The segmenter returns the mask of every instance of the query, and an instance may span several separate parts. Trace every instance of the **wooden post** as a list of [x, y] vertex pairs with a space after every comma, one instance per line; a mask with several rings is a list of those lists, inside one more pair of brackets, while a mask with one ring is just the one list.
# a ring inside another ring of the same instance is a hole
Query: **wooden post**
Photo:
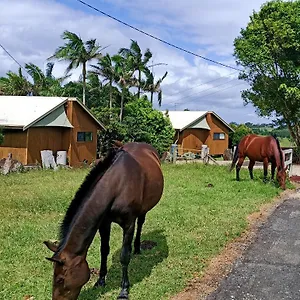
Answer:
[[177, 157], [177, 144], [172, 144], [171, 148], [172, 156], [172, 163], [176, 163]]

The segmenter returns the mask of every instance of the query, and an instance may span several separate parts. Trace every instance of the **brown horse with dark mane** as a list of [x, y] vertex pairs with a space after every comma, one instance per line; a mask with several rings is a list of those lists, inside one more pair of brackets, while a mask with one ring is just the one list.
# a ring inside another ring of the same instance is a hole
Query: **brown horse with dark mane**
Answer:
[[239, 173], [242, 165], [246, 156], [250, 161], [248, 167], [251, 179], [253, 179], [253, 168], [256, 161], [263, 162], [264, 172], [264, 180], [266, 183], [268, 168], [268, 164], [271, 163], [271, 177], [273, 181], [276, 167], [277, 169], [277, 179], [281, 188], [284, 189], [286, 188], [285, 181], [286, 183], [286, 170], [283, 157], [283, 153], [280, 146], [279, 142], [277, 138], [273, 136], [265, 136], [267, 137], [259, 136], [254, 134], [250, 134], [241, 139], [235, 151], [234, 156], [230, 170], [231, 172], [236, 163], [236, 180], [239, 181], [240, 179]]
[[98, 229], [101, 237], [101, 262], [99, 279], [94, 286], [105, 286], [105, 279], [107, 272], [107, 257], [109, 253], [109, 241], [112, 222], [118, 223], [123, 228], [123, 241], [120, 259], [122, 270], [121, 292], [118, 299], [128, 299], [129, 286], [128, 267], [130, 260], [135, 224], [137, 220], [137, 229], [134, 244], [134, 253], [139, 255], [141, 233], [146, 214], [150, 210], [159, 202], [163, 191], [164, 182], [160, 164], [160, 160], [156, 149], [146, 143], [129, 143], [124, 145], [120, 145], [112, 150], [104, 160], [99, 162], [89, 173], [77, 192], [68, 209], [61, 226], [60, 235], [60, 241], [58, 245], [49, 241], [45, 242], [46, 246], [55, 253], [48, 259], [54, 263], [53, 289], [52, 300], [70, 300], [77, 299], [82, 287], [90, 279], [90, 270], [86, 258], [89, 247]]

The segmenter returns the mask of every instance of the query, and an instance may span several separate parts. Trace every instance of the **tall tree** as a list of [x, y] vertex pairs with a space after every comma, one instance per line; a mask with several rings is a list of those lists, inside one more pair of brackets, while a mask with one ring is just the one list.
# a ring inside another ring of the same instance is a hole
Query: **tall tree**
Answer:
[[131, 44], [129, 49], [127, 48], [121, 48], [119, 52], [119, 54], [126, 58], [131, 67], [134, 71], [138, 71], [138, 79], [137, 84], [138, 88], [137, 97], [140, 98], [142, 81], [142, 73], [150, 72], [149, 71], [147, 64], [150, 60], [152, 58], [152, 54], [150, 50], [146, 49], [144, 56], [137, 42], [133, 40], [131, 40]]
[[259, 12], [255, 12], [251, 15], [250, 20], [246, 28], [241, 30], [240, 36], [235, 39], [234, 44], [235, 50], [234, 54], [238, 64], [244, 67], [244, 71], [240, 73], [240, 79], [244, 80], [249, 83], [250, 88], [242, 92], [242, 97], [246, 103], [252, 103], [260, 116], [275, 117], [278, 124], [286, 124], [290, 132], [298, 147], [300, 147], [300, 35], [300, 0], [286, 1], [277, 0], [268, 2], [262, 6]]
[[11, 71], [7, 72], [6, 77], [1, 77], [0, 80], [0, 88], [1, 94], [5, 95], [24, 96], [31, 94], [32, 90], [32, 84], [28, 81], [26, 77], [23, 76], [22, 70], [20, 67], [17, 74]]
[[162, 103], [162, 93], [161, 84], [162, 82], [166, 77], [168, 73], [168, 72], [165, 73], [162, 78], [160, 78], [156, 81], [155, 82], [154, 74], [150, 72], [149, 72], [145, 74], [147, 78], [143, 85], [143, 90], [150, 92], [151, 96], [150, 98], [151, 104], [152, 106], [153, 104], [153, 97], [154, 93], [157, 93], [158, 95], [158, 103], [160, 107]]
[[62, 35], [62, 39], [66, 41], [64, 45], [58, 48], [53, 55], [48, 59], [53, 59], [55, 58], [61, 61], [67, 61], [69, 64], [66, 70], [67, 75], [72, 69], [75, 69], [82, 65], [83, 94], [82, 92], [83, 105], [86, 103], [86, 85], [87, 67], [87, 63], [93, 59], [101, 58], [102, 54], [100, 52], [100, 46], [96, 41], [96, 39], [91, 39], [85, 42], [76, 34], [69, 31], [65, 31]]
[[123, 57], [119, 55], [115, 55], [111, 58], [115, 64], [115, 72], [116, 76], [115, 78], [117, 83], [121, 90], [121, 98], [120, 113], [119, 118], [121, 123], [123, 118], [124, 102], [125, 94], [129, 87], [135, 85], [137, 81], [135, 77], [133, 77], [134, 71], [133, 69], [132, 71], [131, 65], [128, 61], [128, 59]]
[[97, 64], [98, 65], [92, 65], [92, 70], [91, 72], [100, 76], [104, 78], [104, 82], [107, 81], [109, 86], [109, 108], [112, 109], [112, 105], [113, 101], [112, 97], [113, 92], [112, 87], [114, 80], [116, 76], [116, 71], [113, 63], [111, 58], [109, 54], [106, 54], [104, 57], [100, 58]]
[[33, 87], [32, 89], [33, 95], [50, 96], [61, 96], [63, 92], [62, 84], [64, 80], [71, 75], [64, 76], [59, 78], [55, 78], [52, 73], [53, 71], [54, 63], [48, 61], [45, 73], [36, 65], [32, 63], [25, 64], [25, 68], [27, 72], [31, 77], [33, 82]]

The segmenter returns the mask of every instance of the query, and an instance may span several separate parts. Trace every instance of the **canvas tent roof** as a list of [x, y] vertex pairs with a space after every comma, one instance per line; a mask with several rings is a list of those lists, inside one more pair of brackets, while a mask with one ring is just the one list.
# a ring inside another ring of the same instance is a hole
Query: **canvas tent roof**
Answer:
[[210, 130], [210, 128], [206, 120], [206, 115], [210, 112], [229, 128], [232, 132], [233, 130], [223, 119], [219, 117], [216, 113], [208, 111], [168, 111], [168, 114], [171, 122], [174, 129], [182, 131], [187, 128], [198, 128]]
[[100, 126], [104, 128], [103, 124], [98, 121], [87, 109], [82, 103], [75, 98], [57, 97], [24, 96], [0, 96], [0, 126], [7, 128], [20, 128], [24, 130], [28, 129], [30, 127], [46, 126], [65, 127], [71, 128], [73, 127], [66, 114], [64, 109], [63, 104], [70, 100], [78, 102], [83, 108]]

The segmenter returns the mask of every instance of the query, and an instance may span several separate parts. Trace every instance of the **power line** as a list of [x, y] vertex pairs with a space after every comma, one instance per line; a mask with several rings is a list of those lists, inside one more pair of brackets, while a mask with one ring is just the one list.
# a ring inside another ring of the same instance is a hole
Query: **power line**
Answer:
[[13, 60], [15, 60], [13, 61], [21, 67], [19, 68], [21, 68], [29, 75], [30, 75], [26, 69], [11, 55], [1, 43], [0, 42], [0, 46], [9, 57]]
[[[232, 79], [227, 81], [216, 86], [211, 87], [201, 91], [196, 92], [191, 94], [186, 97], [181, 98], [175, 101], [181, 101], [179, 100], [185, 99], [194, 98], [194, 94], [195, 95], [201, 94], [202, 93], [216, 88], [229, 83], [230, 82], [231, 82], [237, 79], [238, 78], [234, 78]], [[193, 97], [191, 97], [192, 95]]]
[[[212, 82], [213, 82], [226, 78], [226, 77], [221, 76], [221, 77], [208, 81], [192, 87], [186, 89], [175, 93], [168, 96], [169, 97], [171, 97], [175, 95], [180, 94], [184, 92], [195, 88], [198, 87], [208, 84]], [[229, 74], [227, 75], [229, 76], [237, 72], [235, 71]], [[181, 78], [180, 79], [176, 81], [176, 82], [180, 80]]]
[[211, 95], [221, 92], [228, 89], [233, 88], [240, 85], [244, 84], [244, 82], [240, 82], [240, 83], [234, 85], [221, 89], [218, 90], [211, 93], [206, 94], [197, 98], [197, 99], [191, 101], [185, 102], [181, 102], [173, 103], [175, 104], [171, 106], [177, 106], [179, 104], [183, 105], [191, 103], [193, 103], [197, 100], [199, 100]]
[[167, 45], [189, 54], [200, 58], [218, 65], [228, 68], [238, 71], [242, 71], [242, 70], [232, 66], [224, 64], [220, 62], [214, 60], [195, 53], [191, 51], [185, 49], [181, 47], [166, 41], [146, 32], [119, 19], [110, 15], [99, 9], [81, 0], [75, 0], [88, 7], [112, 19], [130, 28], [150, 37]]

